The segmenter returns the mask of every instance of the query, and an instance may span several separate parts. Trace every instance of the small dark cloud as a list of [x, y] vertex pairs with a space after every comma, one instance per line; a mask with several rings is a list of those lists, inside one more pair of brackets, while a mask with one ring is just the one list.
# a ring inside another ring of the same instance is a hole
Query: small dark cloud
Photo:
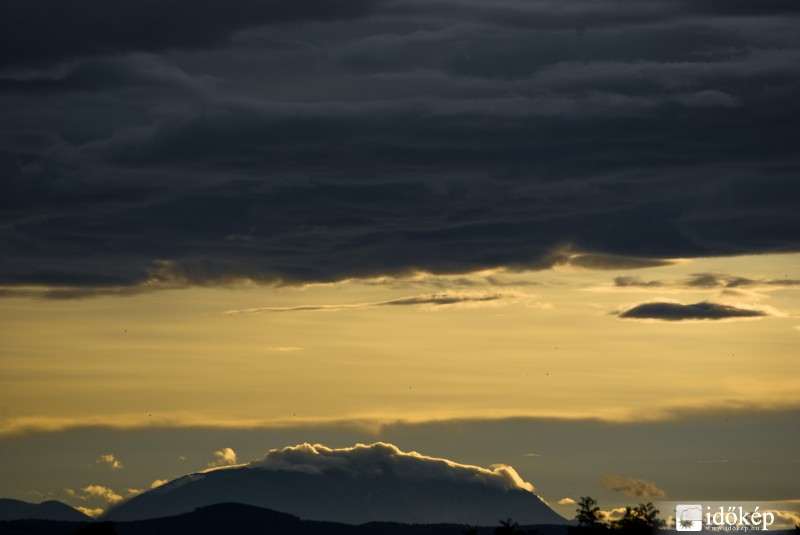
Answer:
[[800, 285], [800, 281], [793, 279], [786, 278], [782, 279], [756, 279], [717, 273], [698, 273], [683, 281], [686, 286], [694, 288], [740, 288], [766, 286], [777, 287], [794, 287]]
[[645, 280], [640, 275], [620, 276], [614, 278], [614, 286], [620, 288], [656, 288], [702, 290], [719, 290], [724, 295], [736, 296], [745, 294], [736, 290], [754, 289], [767, 291], [771, 289], [783, 288], [788, 289], [800, 287], [800, 281], [786, 277], [782, 279], [756, 278], [750, 278], [721, 273], [713, 273], [705, 272], [693, 274], [689, 277], [681, 280]]
[[640, 304], [617, 314], [622, 319], [649, 319], [667, 321], [702, 320], [719, 320], [763, 317], [768, 315], [765, 311], [741, 308], [733, 306], [709, 302], [703, 302], [685, 305], [680, 303], [670, 302], [650, 302]]
[[491, 275], [484, 278], [489, 285], [499, 287], [512, 287], [533, 286], [537, 286], [540, 284], [538, 282], [529, 280], [521, 280], [507, 279], [500, 276]]
[[619, 276], [614, 279], [615, 286], [620, 287], [643, 287], [645, 288], [658, 287], [662, 286], [662, 282], [657, 280], [645, 281], [639, 276]]
[[601, 478], [602, 484], [607, 488], [615, 492], [619, 492], [631, 497], [642, 498], [652, 498], [663, 499], [667, 497], [666, 492], [659, 488], [654, 482], [638, 478], [624, 477], [617, 475], [606, 475]]
[[773, 279], [765, 281], [765, 284], [772, 286], [781, 287], [795, 287], [800, 286], [800, 280], [794, 279], [790, 279], [786, 278], [784, 279]]
[[693, 274], [689, 279], [686, 280], [685, 284], [690, 287], [711, 288], [725, 286], [725, 279], [715, 274], [707, 273]]

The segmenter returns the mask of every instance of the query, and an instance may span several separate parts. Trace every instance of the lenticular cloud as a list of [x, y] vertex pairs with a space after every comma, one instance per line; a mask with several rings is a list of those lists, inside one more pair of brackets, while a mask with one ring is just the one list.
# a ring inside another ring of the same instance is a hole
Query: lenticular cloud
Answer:
[[330, 470], [339, 470], [357, 476], [391, 476], [399, 479], [416, 481], [442, 479], [488, 484], [502, 489], [534, 491], [533, 485], [524, 481], [512, 467], [504, 465], [494, 465], [488, 469], [476, 466], [461, 464], [449, 460], [425, 456], [415, 452], [403, 452], [392, 444], [380, 443], [369, 445], [359, 444], [353, 447], [334, 449], [319, 444], [313, 445], [307, 443], [296, 446], [270, 450], [262, 460], [252, 462], [248, 466], [255, 468], [290, 471], [321, 475]]

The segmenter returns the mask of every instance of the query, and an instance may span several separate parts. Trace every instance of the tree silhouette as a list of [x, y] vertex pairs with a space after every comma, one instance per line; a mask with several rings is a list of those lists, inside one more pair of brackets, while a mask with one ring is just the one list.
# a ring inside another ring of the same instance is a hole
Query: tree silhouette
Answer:
[[658, 519], [659, 510], [650, 502], [643, 504], [641, 503], [635, 507], [628, 506], [623, 517], [619, 521], [612, 522], [611, 527], [617, 529], [630, 533], [649, 533], [656, 529], [664, 527], [666, 523], [662, 520]]
[[506, 520], [500, 520], [500, 526], [496, 527], [494, 531], [495, 535], [518, 535], [523, 533], [519, 528], [519, 523], [513, 522], [510, 518]]
[[116, 531], [112, 522], [90, 522], [75, 533], [75, 535], [116, 535]]
[[633, 507], [626, 507], [624, 516], [618, 520], [606, 523], [604, 516], [597, 503], [593, 498], [587, 496], [580, 499], [576, 511], [576, 518], [579, 527], [572, 527], [568, 529], [569, 535], [584, 535], [606, 531], [611, 529], [633, 535], [641, 535], [648, 534], [666, 525], [665, 521], [658, 518], [659, 510], [650, 502]]
[[522, 530], [518, 523], [509, 518], [506, 520], [500, 520], [500, 526], [496, 527], [494, 531], [494, 535], [542, 535], [537, 529], [529, 530], [526, 532]]
[[596, 500], [588, 496], [579, 498], [576, 519], [578, 520], [579, 528], [582, 532], [586, 530], [595, 531], [605, 529], [605, 525], [603, 522], [603, 515]]

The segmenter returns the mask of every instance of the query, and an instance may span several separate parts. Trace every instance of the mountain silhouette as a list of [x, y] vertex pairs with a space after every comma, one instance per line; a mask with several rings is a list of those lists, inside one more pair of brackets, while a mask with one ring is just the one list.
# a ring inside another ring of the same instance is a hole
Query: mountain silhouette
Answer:
[[55, 501], [47, 501], [37, 504], [22, 501], [13, 499], [0, 499], [0, 521], [5, 521], [27, 519], [80, 522], [90, 520], [90, 518], [79, 511], [61, 502]]
[[264, 459], [245, 465], [190, 474], [134, 497], [110, 509], [104, 518], [113, 521], [128, 521], [179, 515], [208, 505], [233, 502], [281, 511], [304, 519], [359, 524], [378, 521], [412, 524], [450, 523], [474, 525], [495, 525], [498, 518], [512, 518], [525, 524], [562, 524], [567, 521], [549, 508], [510, 467], [501, 467], [490, 470], [402, 452], [392, 445], [377, 444], [337, 450], [307, 445], [271, 451]]

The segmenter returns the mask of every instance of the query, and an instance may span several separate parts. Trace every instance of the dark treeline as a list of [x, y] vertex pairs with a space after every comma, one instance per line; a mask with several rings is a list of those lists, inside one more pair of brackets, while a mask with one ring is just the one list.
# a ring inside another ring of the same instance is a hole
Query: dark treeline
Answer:
[[627, 506], [625, 512], [622, 517], [616, 520], [608, 520], [600, 509], [596, 500], [587, 496], [580, 498], [576, 512], [576, 518], [578, 526], [570, 527], [568, 535], [578, 535], [593, 534], [611, 530], [623, 532], [627, 534], [647, 534], [666, 526], [666, 522], [658, 517], [660, 512], [651, 502], [641, 503], [636, 507]]
[[[658, 518], [659, 512], [651, 503], [626, 508], [620, 519], [609, 520], [592, 497], [584, 497], [579, 500], [575, 519], [578, 525], [545, 525], [521, 526], [511, 519], [500, 520], [497, 526], [472, 527], [456, 524], [439, 524], [427, 525], [386, 522], [375, 522], [359, 525], [351, 525], [332, 522], [303, 520], [295, 516], [249, 505], [230, 503], [207, 506], [178, 516], [127, 522], [75, 522], [35, 520], [0, 521], [0, 535], [253, 535], [276, 534], [309, 535], [630, 535], [649, 534], [653, 531], [665, 527], [665, 522]], [[770, 530], [770, 535], [800, 535], [800, 526], [792, 530]]]

